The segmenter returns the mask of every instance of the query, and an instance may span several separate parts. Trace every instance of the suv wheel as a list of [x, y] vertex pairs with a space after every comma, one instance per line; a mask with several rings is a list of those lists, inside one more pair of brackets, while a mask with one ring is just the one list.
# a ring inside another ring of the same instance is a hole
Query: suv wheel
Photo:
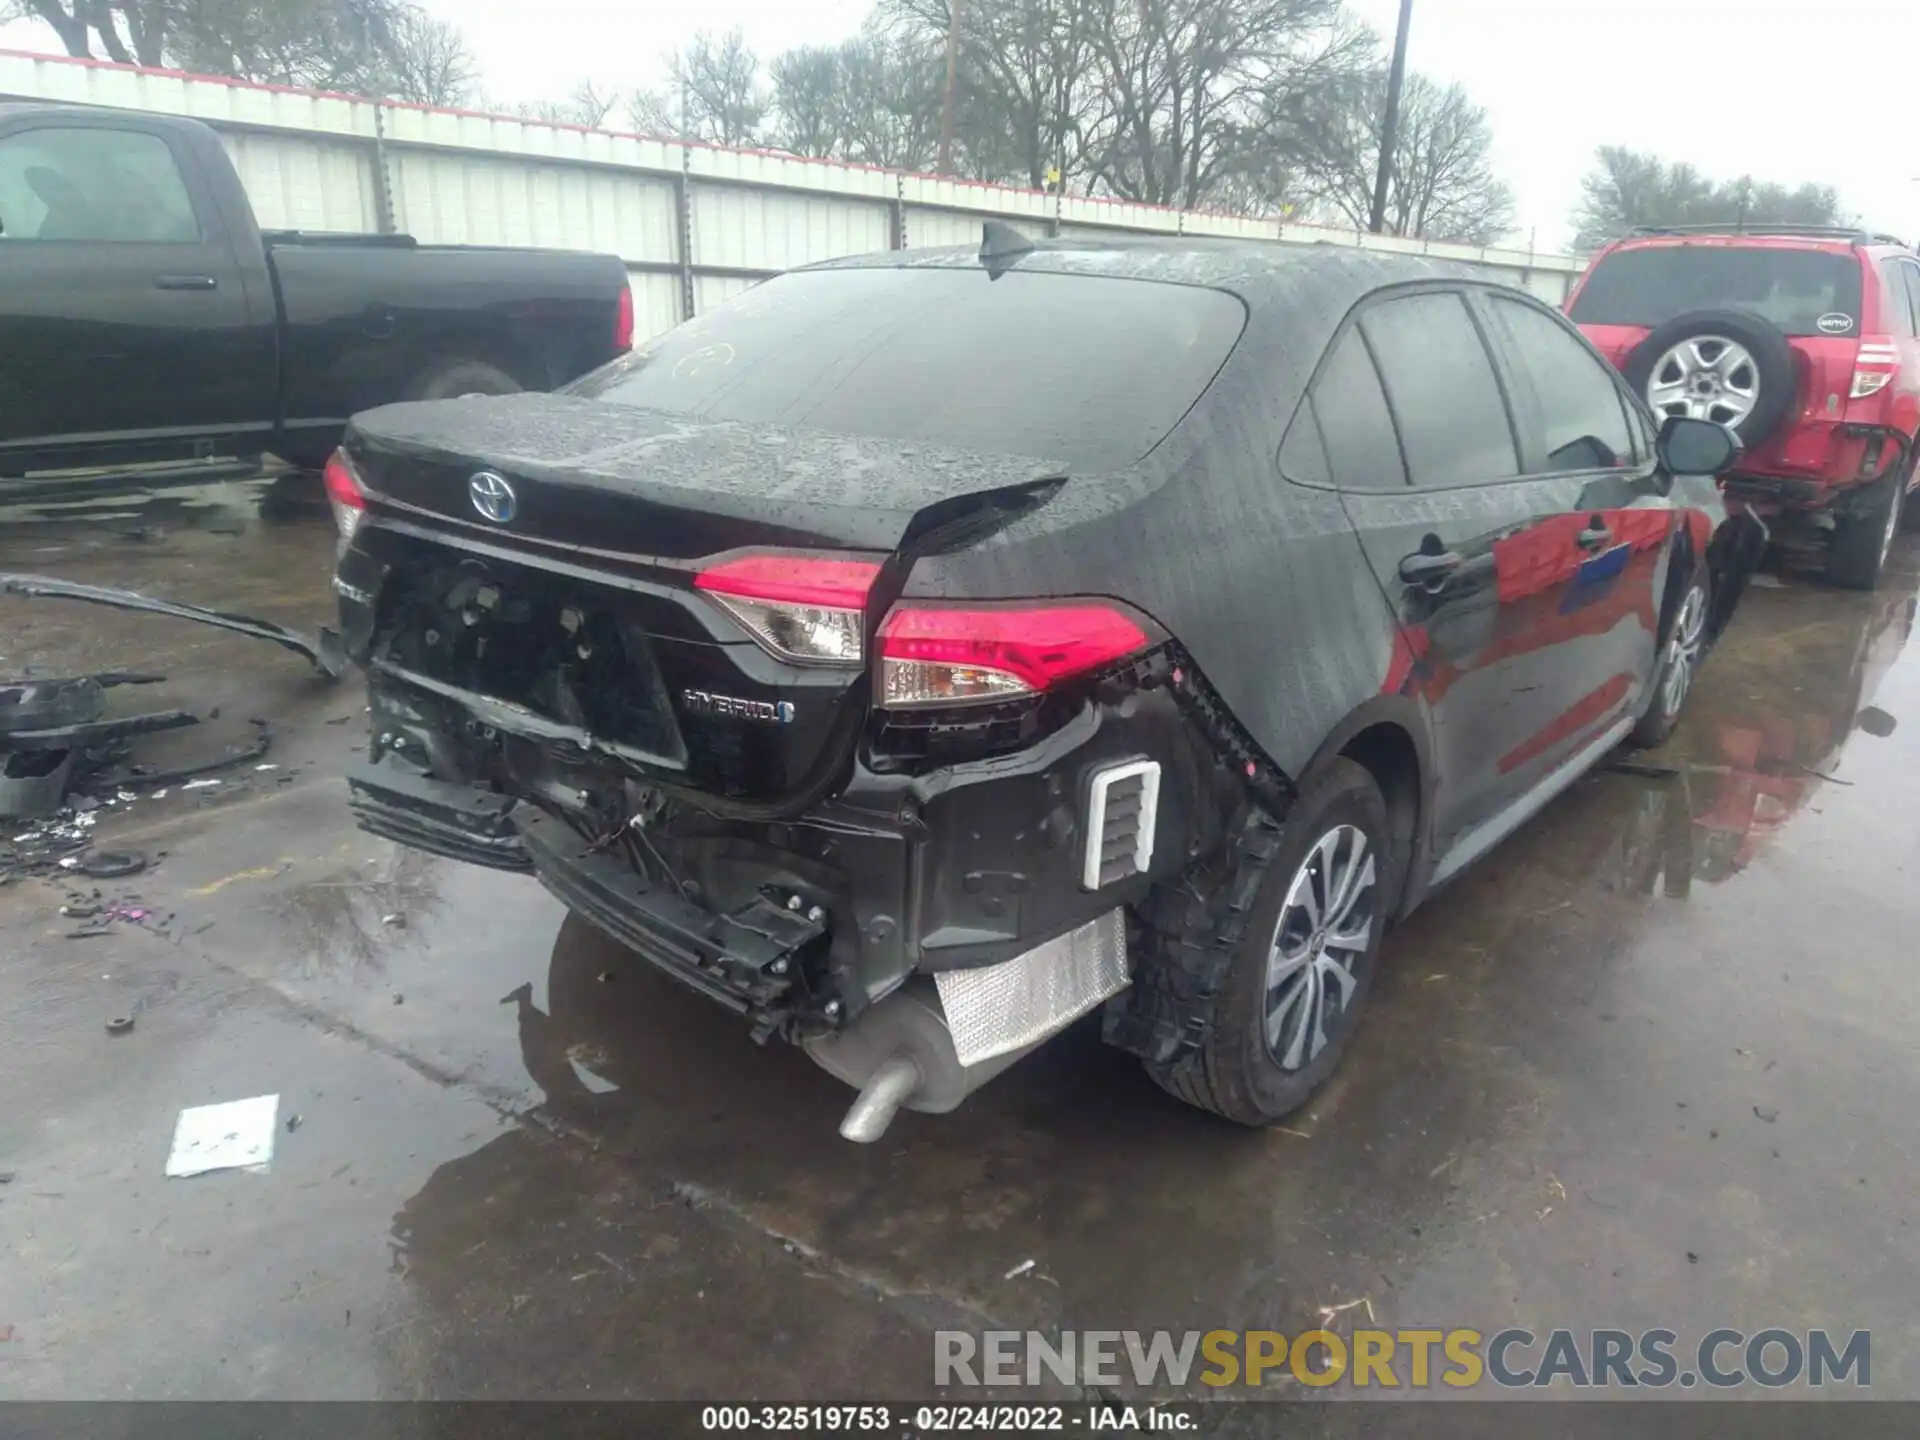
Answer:
[[1389, 849], [1391, 832], [1380, 790], [1366, 769], [1340, 758], [1302, 791], [1277, 837], [1270, 821], [1246, 826], [1216, 884], [1193, 887], [1211, 899], [1182, 907], [1173, 925], [1156, 925], [1157, 954], [1146, 962], [1173, 964], [1218, 954], [1225, 969], [1209, 1005], [1205, 1039], [1196, 1050], [1168, 1064], [1148, 1066], [1156, 1081], [1178, 1098], [1243, 1125], [1272, 1125], [1305, 1103], [1333, 1073], [1369, 992], [1388, 913], [1390, 884], [1403, 867]]
[[1645, 749], [1664, 744], [1676, 728], [1706, 649], [1707, 621], [1711, 609], [1708, 579], [1701, 573], [1691, 581], [1676, 610], [1653, 682], [1651, 703], [1632, 734], [1632, 743]]
[[1826, 576], [1831, 583], [1847, 588], [1869, 590], [1876, 588], [1898, 528], [1905, 491], [1905, 474], [1895, 474], [1871, 486], [1871, 498], [1846, 515], [1837, 517], [1827, 553]]
[[1732, 428], [1750, 450], [1776, 431], [1791, 409], [1796, 386], [1793, 352], [1783, 332], [1758, 317], [1735, 311], [1703, 311], [1682, 315], [1655, 328], [1627, 357], [1622, 371], [1631, 386], [1645, 398], [1657, 417], [1688, 416], [1712, 420]]

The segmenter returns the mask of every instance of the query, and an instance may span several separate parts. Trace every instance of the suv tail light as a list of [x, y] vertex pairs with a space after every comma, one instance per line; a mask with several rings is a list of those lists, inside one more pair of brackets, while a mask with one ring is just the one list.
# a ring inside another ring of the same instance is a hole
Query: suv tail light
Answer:
[[1850, 393], [1851, 398], [1858, 399], [1876, 394], [1887, 387], [1898, 371], [1899, 355], [1891, 336], [1876, 335], [1862, 337], [1857, 351]]
[[635, 333], [635, 302], [631, 284], [627, 283], [622, 286], [618, 298], [613, 340], [616, 353], [631, 350]]
[[948, 608], [902, 604], [889, 611], [878, 637], [880, 668], [878, 705], [893, 709], [993, 701], [1046, 691], [1060, 682], [1142, 653], [1153, 643], [1143, 625], [1119, 609], [1094, 600], [988, 608]]
[[357, 471], [343, 450], [336, 450], [326, 463], [323, 474], [323, 482], [342, 545], [351, 540], [366, 511], [367, 500]]
[[760, 554], [737, 557], [712, 565], [697, 574], [694, 583], [737, 619], [765, 651], [793, 664], [857, 667], [864, 662], [863, 628], [866, 597], [881, 568], [877, 562], [783, 554]]

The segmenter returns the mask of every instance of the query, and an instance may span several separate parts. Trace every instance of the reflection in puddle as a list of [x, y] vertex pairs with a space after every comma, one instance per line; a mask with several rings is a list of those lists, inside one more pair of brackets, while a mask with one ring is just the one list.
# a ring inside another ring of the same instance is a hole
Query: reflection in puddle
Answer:
[[293, 887], [274, 902], [287, 932], [305, 958], [307, 975], [325, 974], [350, 980], [384, 975], [387, 957], [412, 926], [428, 921], [444, 908], [437, 871], [442, 862], [420, 852], [396, 847], [388, 858], [351, 872]]
[[[1870, 703], [1911, 636], [1916, 610], [1915, 575], [1888, 576], [1887, 587], [1842, 622], [1778, 627], [1778, 619], [1729, 636], [1728, 648], [1710, 667], [1687, 726], [1689, 757], [1667, 761], [1676, 771], [1670, 778], [1619, 782], [1618, 842], [1600, 874], [1604, 882], [1622, 891], [1685, 898], [1696, 880], [1715, 885], [1746, 869], [1826, 783], [1850, 783], [1836, 773], [1856, 732], [1878, 740], [1895, 732], [1898, 717]], [[1740, 704], [1717, 702], [1708, 690], [1714, 680], [1731, 681], [1735, 669], [1750, 688]], [[1732, 652], [1744, 639], [1752, 652], [1736, 657]]]

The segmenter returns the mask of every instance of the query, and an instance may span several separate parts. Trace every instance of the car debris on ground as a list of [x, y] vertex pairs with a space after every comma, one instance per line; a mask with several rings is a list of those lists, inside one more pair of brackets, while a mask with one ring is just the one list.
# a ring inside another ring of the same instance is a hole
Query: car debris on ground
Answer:
[[241, 1168], [263, 1173], [272, 1163], [277, 1126], [277, 1093], [243, 1100], [182, 1109], [164, 1171], [167, 1178], [188, 1178], [220, 1169]]
[[304, 656], [329, 678], [338, 678], [345, 668], [345, 658], [339, 634], [323, 626], [311, 638], [266, 620], [148, 596], [134, 592], [24, 573], [0, 573], [0, 594], [13, 594], [33, 598], [63, 598], [130, 611], [163, 615], [204, 624], [275, 643]]

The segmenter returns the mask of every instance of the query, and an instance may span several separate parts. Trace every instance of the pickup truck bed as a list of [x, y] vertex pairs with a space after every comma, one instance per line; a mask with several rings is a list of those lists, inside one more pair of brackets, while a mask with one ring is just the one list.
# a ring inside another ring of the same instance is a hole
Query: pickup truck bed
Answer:
[[633, 311], [624, 265], [615, 257], [552, 251], [420, 245], [410, 237], [262, 232], [219, 137], [198, 122], [139, 113], [44, 105], [0, 106], [0, 494], [34, 488], [37, 472], [274, 454], [306, 468], [322, 464], [352, 413], [394, 400], [556, 388], [604, 363], [631, 345]]

